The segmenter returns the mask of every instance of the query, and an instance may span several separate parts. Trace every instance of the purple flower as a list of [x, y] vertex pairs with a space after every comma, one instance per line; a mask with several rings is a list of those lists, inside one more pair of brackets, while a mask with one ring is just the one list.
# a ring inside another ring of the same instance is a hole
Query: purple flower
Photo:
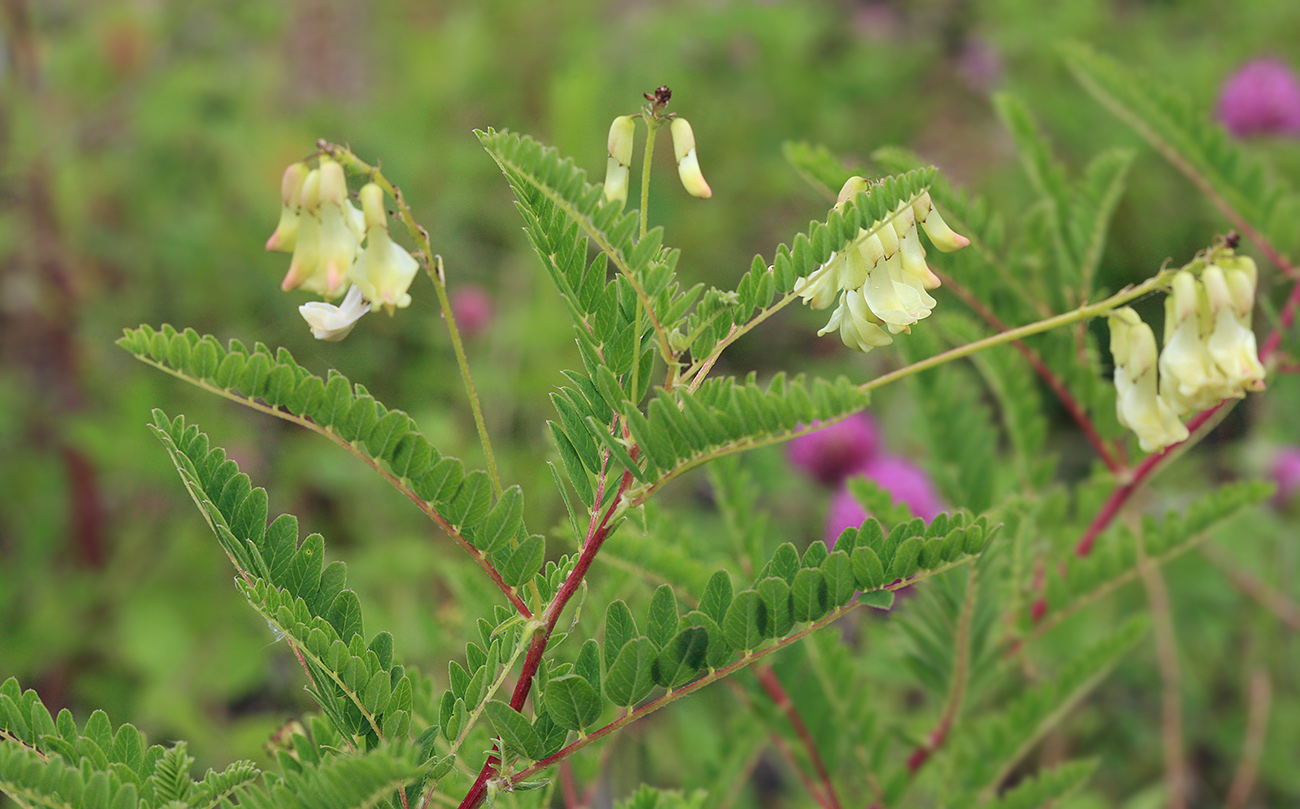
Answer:
[[1218, 102], [1217, 117], [1230, 133], [1239, 137], [1262, 135], [1300, 135], [1300, 80], [1287, 64], [1271, 59], [1260, 59], [1248, 63], [1231, 76], [1224, 84]]
[[863, 412], [790, 441], [787, 450], [789, 460], [819, 482], [829, 487], [841, 487], [845, 479], [856, 472], [875, 457], [879, 444], [878, 432], [872, 419]]
[[1273, 502], [1279, 507], [1284, 506], [1291, 500], [1300, 489], [1300, 447], [1285, 447], [1278, 452], [1273, 461], [1270, 476], [1277, 485], [1277, 490]]
[[[875, 482], [896, 500], [906, 504], [914, 514], [928, 522], [943, 510], [943, 505], [925, 472], [903, 458], [882, 453], [854, 472]], [[869, 516], [845, 486], [841, 486], [832, 498], [826, 521], [825, 540], [831, 547], [845, 528], [858, 526]]]

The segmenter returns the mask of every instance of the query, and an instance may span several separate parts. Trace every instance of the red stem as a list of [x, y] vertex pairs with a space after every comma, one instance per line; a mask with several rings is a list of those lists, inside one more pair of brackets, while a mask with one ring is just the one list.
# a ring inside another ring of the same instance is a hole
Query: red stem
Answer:
[[[577, 592], [598, 551], [611, 533], [610, 522], [614, 512], [620, 504], [621, 497], [633, 480], [631, 471], [624, 471], [617, 491], [598, 523], [594, 515], [578, 559], [574, 567], [542, 615], [543, 626], [535, 632], [510, 703], [514, 710], [521, 712], [550, 638], [566, 605]], [[482, 803], [486, 795], [487, 784], [497, 770], [500, 760], [494, 751], [486, 760], [477, 779], [460, 804], [460, 809], [474, 809]]]
[[814, 739], [771, 666], [766, 666], [756, 672], [760, 684], [779, 709], [784, 713], [803, 744], [820, 781], [826, 804], [832, 809], [841, 809], [841, 805], [828, 771], [817, 749]]

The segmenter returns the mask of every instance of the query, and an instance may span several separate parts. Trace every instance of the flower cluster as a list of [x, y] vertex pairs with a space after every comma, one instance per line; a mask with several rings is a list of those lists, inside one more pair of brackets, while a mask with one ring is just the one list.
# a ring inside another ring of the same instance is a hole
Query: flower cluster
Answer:
[[409, 287], [418, 269], [418, 261], [390, 238], [382, 188], [374, 182], [364, 185], [359, 194], [362, 207], [358, 209], [349, 198], [343, 165], [323, 155], [315, 169], [301, 162], [290, 165], [283, 175], [281, 193], [283, 205], [279, 224], [265, 245], [268, 250], [292, 253], [290, 267], [281, 284], [283, 290], [302, 289], [332, 300], [348, 292], [341, 306], [318, 301], [300, 306], [300, 312], [318, 339], [342, 340], [361, 316], [382, 307], [389, 312], [410, 305]]
[[1205, 265], [1199, 277], [1186, 268], [1175, 274], [1166, 304], [1164, 348], [1157, 356], [1156, 339], [1150, 327], [1128, 306], [1112, 312], [1109, 319], [1119, 422], [1137, 434], [1141, 448], [1149, 453], [1185, 440], [1189, 434], [1180, 417], [1216, 405], [1225, 398], [1243, 398], [1246, 392], [1263, 389], [1265, 371], [1259, 359], [1251, 322], [1257, 273], [1253, 259], [1224, 252]]
[[874, 481], [896, 500], [907, 505], [915, 515], [930, 521], [944, 508], [925, 472], [906, 459], [882, 451], [877, 426], [867, 414], [857, 414], [794, 439], [788, 444], [788, 457], [791, 463], [825, 486], [835, 489], [826, 519], [825, 542], [832, 546], [844, 528], [860, 525], [869, 516], [847, 488], [848, 480], [860, 476]]
[[[927, 291], [940, 286], [940, 280], [928, 267], [918, 231], [918, 224], [941, 252], [952, 252], [967, 246], [970, 240], [949, 229], [925, 191], [912, 200], [902, 202], [887, 220], [877, 221], [871, 228], [860, 230], [857, 238], [811, 274], [798, 279], [794, 289], [812, 309], [825, 309], [840, 300], [826, 326], [818, 332], [819, 336], [838, 330], [846, 346], [864, 352], [892, 343], [892, 334], [910, 331], [911, 325], [929, 316], [937, 301]], [[839, 209], [870, 185], [863, 177], [852, 177], [842, 187], [835, 208]]]

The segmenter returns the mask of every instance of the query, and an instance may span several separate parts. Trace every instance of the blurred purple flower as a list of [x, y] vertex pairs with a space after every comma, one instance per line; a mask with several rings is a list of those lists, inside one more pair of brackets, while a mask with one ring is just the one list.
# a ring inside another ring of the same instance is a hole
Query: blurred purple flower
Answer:
[[468, 284], [451, 291], [450, 302], [457, 325], [462, 332], [471, 337], [485, 330], [492, 323], [494, 311], [493, 301], [485, 289], [476, 285]]
[[1282, 62], [1270, 59], [1260, 59], [1248, 63], [1227, 79], [1221, 91], [1218, 102], [1217, 117], [1230, 133], [1239, 137], [1259, 135], [1300, 135], [1300, 80], [1289, 66]]
[[875, 457], [879, 444], [878, 432], [872, 419], [863, 412], [790, 441], [787, 450], [789, 460], [819, 482], [829, 487], [841, 487], [845, 479], [860, 469]]
[[[896, 500], [906, 504], [914, 514], [928, 522], [943, 510], [943, 505], [926, 473], [918, 467], [903, 458], [882, 453], [854, 472], [875, 482]], [[833, 496], [828, 512], [825, 531], [825, 541], [830, 548], [845, 528], [858, 526], [869, 516], [843, 484]]]
[[1286, 505], [1300, 490], [1300, 447], [1291, 446], [1281, 449], [1275, 457], [1271, 469], [1270, 476], [1277, 485], [1277, 489], [1274, 499], [1274, 504], [1280, 507]]

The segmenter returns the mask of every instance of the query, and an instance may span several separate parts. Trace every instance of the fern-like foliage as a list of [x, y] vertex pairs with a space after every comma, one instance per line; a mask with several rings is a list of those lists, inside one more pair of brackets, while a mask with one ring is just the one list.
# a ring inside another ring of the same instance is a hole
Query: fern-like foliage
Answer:
[[394, 795], [421, 782], [431, 768], [421, 762], [420, 750], [412, 744], [386, 745], [361, 755], [333, 756], [316, 761], [302, 763], [278, 776], [267, 776], [266, 783], [242, 794], [239, 805], [243, 809], [366, 809], [402, 806]]
[[1050, 567], [1045, 593], [1050, 623], [1040, 629], [1044, 629], [1072, 611], [1138, 576], [1140, 560], [1139, 541], [1143, 553], [1153, 562], [1161, 564], [1196, 546], [1213, 526], [1265, 501], [1273, 492], [1273, 484], [1261, 481], [1245, 481], [1225, 485], [1193, 501], [1185, 511], [1171, 511], [1159, 518], [1148, 515], [1143, 518], [1140, 539], [1126, 528], [1118, 528], [1104, 534], [1088, 556], [1082, 558], [1072, 557], [1064, 568]]
[[1266, 221], [1282, 190], [1263, 165], [1229, 140], [1225, 131], [1183, 97], [1168, 88], [1168, 84], [1155, 81], [1083, 45], [1075, 43], [1062, 47], [1066, 66], [1083, 87], [1112, 112], [1126, 122], [1218, 204], [1239, 228], [1251, 223], [1258, 229]]
[[[417, 429], [405, 411], [390, 410], [374, 399], [362, 385], [353, 385], [342, 374], [331, 371], [325, 380], [298, 365], [284, 347], [273, 353], [259, 342], [251, 352], [236, 339], [224, 348], [212, 335], [201, 336], [191, 328], [180, 332], [165, 324], [159, 331], [146, 325], [126, 331], [117, 343], [143, 361], [194, 384], [325, 435], [372, 465], [415, 502], [484, 568], [502, 568], [529, 536], [523, 522], [522, 494], [517, 487], [509, 489], [494, 504], [489, 476], [482, 470], [466, 471], [461, 460], [440, 454]], [[222, 456], [209, 459], [224, 481], [235, 477]], [[261, 532], [257, 525], [240, 523], [251, 537]], [[195, 445], [196, 454], [208, 448]], [[265, 494], [255, 495], [265, 503]]]
[[1033, 748], [1119, 661], [1145, 632], [1145, 622], [1139, 618], [1131, 620], [1100, 642], [1085, 650], [1059, 671], [1019, 695], [995, 715], [959, 729], [947, 754], [954, 758], [953, 772], [962, 774], [964, 796], [948, 801], [952, 806], [974, 806], [990, 797], [1010, 772]]
[[1043, 807], [1054, 806], [1080, 788], [1091, 775], [1097, 766], [1095, 761], [1078, 761], [1060, 765], [1052, 769], [1043, 771], [1019, 783], [986, 806], [990, 809], [1039, 809]]
[[233, 796], [246, 796], [248, 787], [261, 775], [257, 767], [248, 761], [236, 762], [220, 773], [211, 770], [197, 783], [189, 775], [194, 759], [187, 754], [184, 742], [169, 748], [149, 744], [142, 733], [127, 723], [114, 730], [106, 713], [96, 710], [80, 729], [66, 708], [54, 719], [33, 690], [23, 691], [13, 677], [0, 685], [0, 791], [14, 798], [21, 806], [54, 809], [131, 809], [142, 808], [209, 809], [229, 805]]
[[311, 678], [311, 693], [343, 736], [373, 747], [385, 738], [406, 738], [410, 724], [414, 684], [401, 666], [393, 664], [393, 642], [390, 633], [378, 633], [366, 644], [361, 607], [355, 592], [346, 588], [346, 565], [337, 561], [323, 567], [324, 539], [316, 533], [299, 543], [297, 520], [291, 515], [281, 515], [268, 524], [266, 490], [253, 488], [250, 481], [220, 449], [209, 448], [208, 437], [179, 417], [172, 421], [157, 410], [152, 429], [170, 455], [183, 482], [239, 574], [238, 585], [250, 604], [266, 619], [276, 633], [288, 639], [302, 657]]

